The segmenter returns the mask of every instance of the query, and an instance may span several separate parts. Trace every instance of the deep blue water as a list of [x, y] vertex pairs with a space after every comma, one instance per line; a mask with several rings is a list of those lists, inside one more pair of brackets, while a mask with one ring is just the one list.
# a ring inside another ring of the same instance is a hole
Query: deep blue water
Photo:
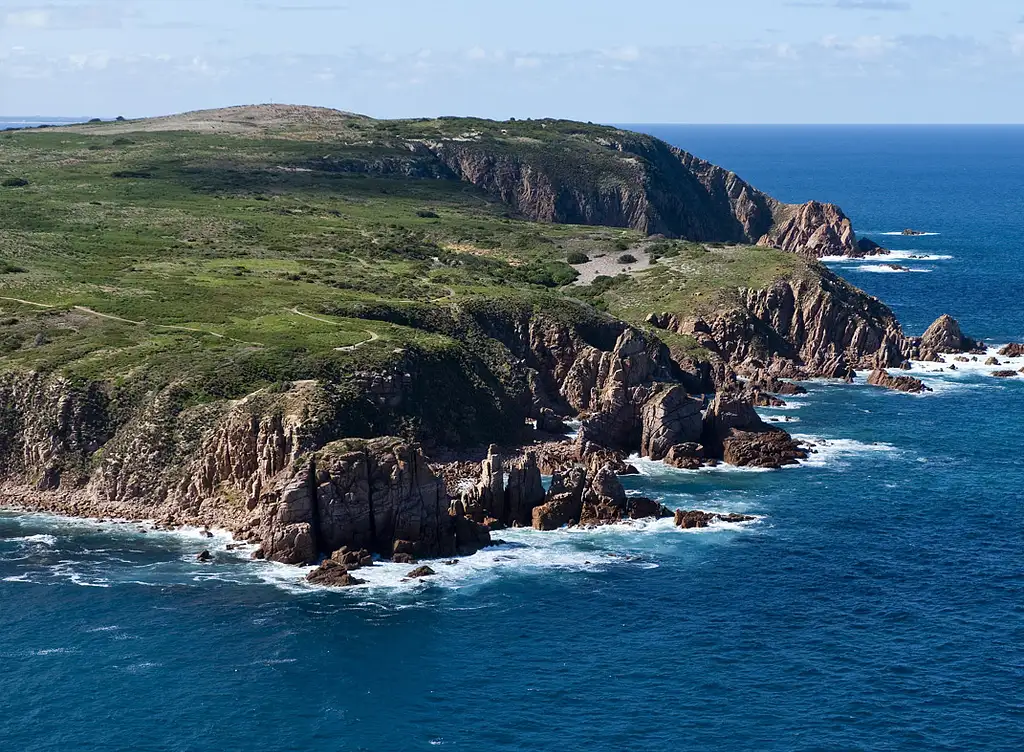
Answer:
[[[917, 396], [822, 382], [775, 416], [790, 416], [790, 431], [826, 440], [809, 464], [779, 472], [680, 472], [649, 466], [628, 484], [677, 506], [758, 513], [755, 525], [683, 533], [666, 524], [578, 533], [509, 532], [513, 546], [472, 556], [425, 585], [400, 584], [403, 567], [378, 567], [374, 586], [344, 593], [307, 590], [294, 570], [249, 562], [215, 544], [217, 563], [198, 566], [194, 553], [211, 544], [196, 537], [136, 532], [134, 528], [0, 512], [0, 748], [42, 750], [496, 750], [1017, 750], [1024, 737], [1024, 519], [1020, 408], [1024, 385], [967, 368], [955, 373], [923, 373], [936, 392]], [[651, 128], [653, 132], [730, 168], [783, 199], [839, 201], [863, 233], [911, 228], [940, 234], [916, 239], [891, 238], [893, 248], [949, 258], [900, 262], [928, 272], [879, 273], [870, 261], [835, 265], [849, 279], [890, 303], [914, 333], [946, 310], [959, 317], [969, 333], [1001, 342], [1024, 337], [1018, 243], [1023, 234], [1024, 129]]]

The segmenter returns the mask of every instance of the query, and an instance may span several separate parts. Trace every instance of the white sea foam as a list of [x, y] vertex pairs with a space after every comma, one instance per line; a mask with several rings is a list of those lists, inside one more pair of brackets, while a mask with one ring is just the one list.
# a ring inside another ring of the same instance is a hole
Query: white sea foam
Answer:
[[883, 257], [884, 259], [921, 261], [930, 262], [950, 260], [953, 259], [953, 255], [923, 253], [918, 251], [893, 249]]
[[930, 273], [935, 270], [930, 269], [902, 267], [896, 268], [886, 264], [865, 264], [856, 267], [857, 271], [875, 273]]
[[574, 420], [565, 420], [564, 423], [570, 430], [564, 434], [568, 439], [573, 440], [577, 438], [582, 425], [580, 420], [572, 419]]
[[918, 237], [931, 236], [937, 236], [941, 233], [933, 232], [919, 232], [914, 235], [905, 235], [901, 230], [892, 232], [870, 233], [873, 234], [878, 234], [886, 236]]
[[901, 451], [896, 446], [882, 442], [867, 443], [851, 439], [830, 439], [808, 434], [793, 434], [793, 438], [811, 445], [812, 452], [807, 459], [800, 462], [801, 467], [822, 467], [840, 465], [845, 465], [848, 458], [859, 455], [869, 455], [873, 454], [894, 456]]
[[[957, 355], [946, 354], [941, 356], [945, 362], [911, 361], [911, 369], [899, 373], [911, 375], [923, 381], [935, 394], [966, 389], [995, 388], [1024, 379], [1024, 374], [1004, 379], [992, 377], [993, 372], [1010, 370], [1018, 372], [1024, 367], [1024, 357], [1008, 357], [997, 354], [1003, 344], [987, 347], [985, 354], [973, 355], [969, 354]], [[999, 361], [999, 365], [988, 365], [984, 362], [993, 356]], [[956, 360], [959, 358], [967, 358], [966, 362]]]
[[7, 539], [12, 542], [35, 544], [51, 547], [56, 545], [57, 541], [57, 537], [49, 534], [35, 534], [37, 535], [32, 535]]
[[759, 473], [772, 472], [766, 468], [740, 467], [729, 465], [723, 463], [713, 467], [704, 467], [693, 470], [677, 468], [649, 458], [643, 458], [638, 455], [632, 455], [626, 460], [636, 468], [642, 476], [666, 478], [707, 474], [742, 473]]

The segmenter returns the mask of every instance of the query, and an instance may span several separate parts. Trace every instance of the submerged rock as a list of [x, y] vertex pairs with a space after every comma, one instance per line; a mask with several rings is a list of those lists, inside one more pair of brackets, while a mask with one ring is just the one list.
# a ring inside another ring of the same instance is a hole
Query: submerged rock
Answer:
[[413, 570], [406, 575], [408, 578], [415, 579], [437, 575], [436, 573], [430, 566], [423, 565]]

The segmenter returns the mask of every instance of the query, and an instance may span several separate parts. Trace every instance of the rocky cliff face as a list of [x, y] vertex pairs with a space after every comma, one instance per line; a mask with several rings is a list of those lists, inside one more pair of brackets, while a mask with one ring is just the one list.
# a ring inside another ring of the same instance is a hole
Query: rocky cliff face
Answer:
[[813, 258], [821, 258], [831, 256], [855, 256], [866, 255], [858, 243], [851, 222], [838, 206], [813, 201], [803, 205], [780, 208], [776, 213], [776, 221], [767, 233], [758, 239], [758, 244], [798, 253]]
[[823, 267], [818, 267], [814, 276], [791, 280], [779, 280], [767, 288], [739, 290], [739, 305], [724, 309], [716, 315], [684, 319], [668, 313], [656, 315], [651, 320], [658, 326], [693, 337], [731, 370], [752, 377], [765, 368], [772, 376], [844, 378], [856, 369], [899, 365], [914, 352], [914, 345], [904, 334], [892, 311], [878, 300], [853, 287]]
[[746, 183], [737, 175], [651, 137], [607, 128], [602, 135], [589, 141], [580, 137], [566, 142], [568, 147], [585, 155], [568, 172], [552, 152], [554, 146], [542, 147], [526, 143], [510, 144], [461, 139], [423, 142], [454, 175], [479, 187], [528, 218], [538, 221], [627, 227], [646, 233], [709, 242], [758, 243], [814, 257], [833, 255], [861, 255], [850, 221], [837, 206], [813, 202], [803, 205], [785, 205]]

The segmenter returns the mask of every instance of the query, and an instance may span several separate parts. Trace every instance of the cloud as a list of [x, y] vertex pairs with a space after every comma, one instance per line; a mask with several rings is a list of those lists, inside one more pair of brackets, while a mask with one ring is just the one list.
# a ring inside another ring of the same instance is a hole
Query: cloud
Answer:
[[127, 20], [137, 18], [138, 13], [132, 0], [115, 0], [110, 2], [66, 3], [53, 3], [30, 6], [20, 6], [9, 8], [6, 12], [0, 13], [0, 28], [27, 30], [66, 30], [111, 29], [122, 28]]

